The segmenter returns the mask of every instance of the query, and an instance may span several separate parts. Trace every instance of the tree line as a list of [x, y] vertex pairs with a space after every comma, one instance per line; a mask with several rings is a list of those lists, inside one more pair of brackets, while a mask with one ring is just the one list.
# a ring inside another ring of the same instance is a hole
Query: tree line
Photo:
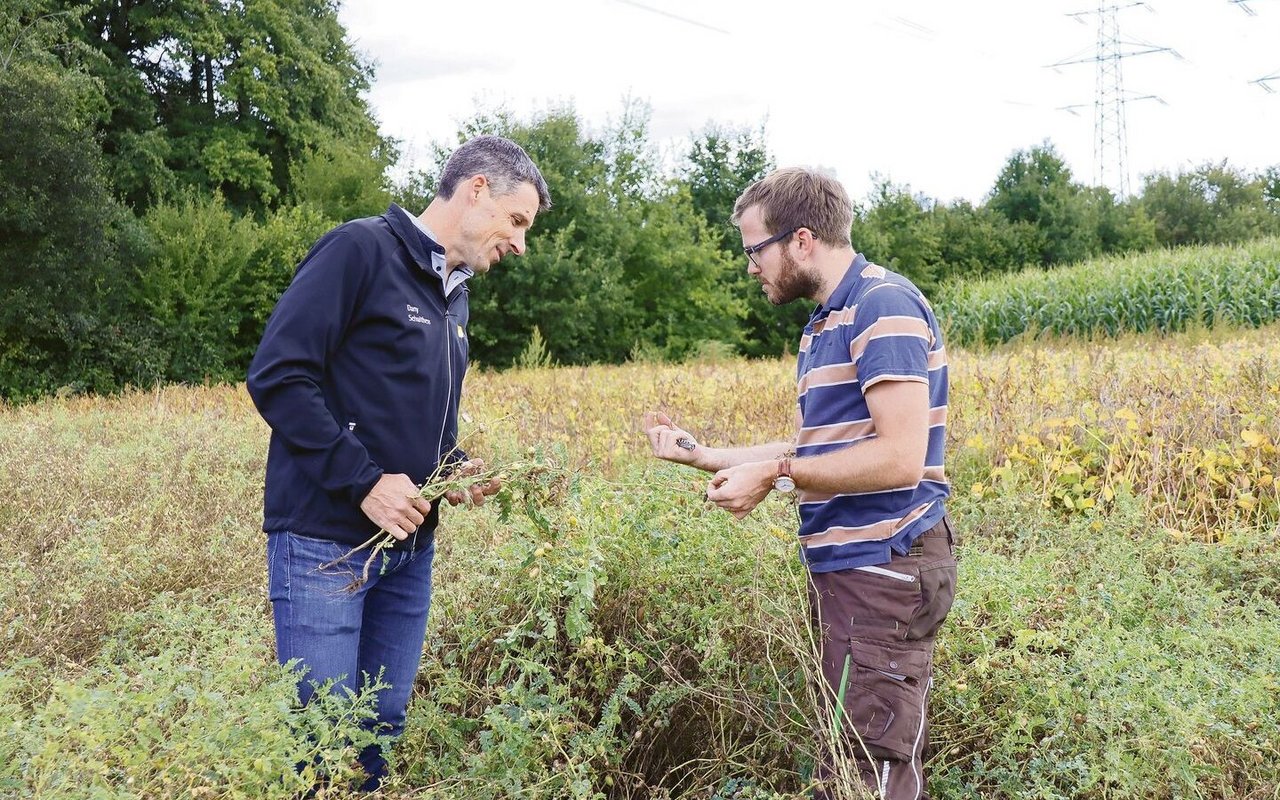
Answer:
[[[451, 142], [438, 144], [430, 163], [407, 169], [398, 142], [381, 134], [363, 96], [373, 78], [372, 66], [350, 45], [331, 0], [185, 0], [86, 2], [63, 0], [0, 0], [0, 310], [0, 397], [18, 401], [56, 392], [102, 392], [163, 381], [240, 380], [271, 308], [309, 246], [323, 231], [347, 219], [380, 213], [394, 200], [415, 213], [424, 207]], [[615, 121], [596, 130], [566, 104], [525, 119], [486, 109], [459, 127], [456, 142], [482, 132], [509, 135], [528, 149], [551, 185], [556, 205], [535, 224], [527, 257], [508, 260], [472, 287], [472, 352], [480, 364], [616, 362], [631, 359], [677, 359], [708, 352], [768, 356], [791, 349], [809, 309], [770, 306], [746, 271], [738, 235], [728, 221], [737, 194], [775, 166], [762, 131], [709, 124], [689, 137], [673, 164], [663, 160], [649, 134], [647, 107], [628, 101]], [[1280, 167], [1250, 173], [1223, 162], [1145, 178], [1140, 194], [1124, 199], [1077, 181], [1050, 142], [1012, 153], [982, 203], [942, 202], [882, 178], [859, 204], [852, 234], [855, 247], [931, 291], [945, 282], [1161, 246], [1239, 241], [1280, 232]]]

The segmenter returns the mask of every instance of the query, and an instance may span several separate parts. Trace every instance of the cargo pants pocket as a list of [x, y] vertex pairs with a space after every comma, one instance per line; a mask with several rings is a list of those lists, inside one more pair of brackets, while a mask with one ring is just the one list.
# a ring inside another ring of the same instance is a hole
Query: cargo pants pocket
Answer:
[[921, 564], [919, 570], [919, 588], [921, 600], [907, 627], [905, 639], [910, 640], [920, 640], [931, 639], [943, 624], [954, 602], [957, 576], [957, 563], [952, 555]]
[[[845, 712], [842, 719], [837, 719], [837, 726], [846, 726], [856, 732], [872, 758], [912, 762], [921, 744], [931, 665], [931, 643], [889, 641], [854, 638], [849, 640], [849, 648], [837, 697]], [[860, 756], [858, 743], [850, 741], [856, 755]]]

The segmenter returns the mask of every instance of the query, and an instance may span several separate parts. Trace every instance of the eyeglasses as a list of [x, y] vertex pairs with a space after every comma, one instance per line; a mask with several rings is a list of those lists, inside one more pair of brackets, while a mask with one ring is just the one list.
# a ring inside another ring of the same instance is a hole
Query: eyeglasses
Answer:
[[759, 264], [753, 256], [768, 246], [781, 240], [796, 232], [800, 228], [796, 227], [775, 235], [753, 246], [747, 246], [743, 248], [744, 252], [752, 264], [757, 268], [761, 268]]

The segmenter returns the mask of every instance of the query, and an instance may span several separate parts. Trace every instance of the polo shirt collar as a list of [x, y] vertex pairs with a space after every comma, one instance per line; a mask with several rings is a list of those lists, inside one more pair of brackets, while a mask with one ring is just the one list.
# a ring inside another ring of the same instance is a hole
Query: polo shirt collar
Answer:
[[[474, 270], [466, 265], [460, 265], [450, 272], [447, 267], [445, 252], [441, 250], [432, 250], [431, 255], [431, 266], [430, 271], [444, 282], [446, 295], [450, 293], [458, 286], [474, 275]], [[401, 209], [422, 234], [434, 243], [439, 240], [435, 234], [420, 217], [411, 214], [405, 210]]]
[[834, 310], [845, 308], [856, 292], [858, 286], [861, 282], [861, 273], [866, 267], [870, 263], [863, 254], [857, 252], [850, 266], [825, 303], [816, 307], [811, 317], [811, 322], [826, 316]]

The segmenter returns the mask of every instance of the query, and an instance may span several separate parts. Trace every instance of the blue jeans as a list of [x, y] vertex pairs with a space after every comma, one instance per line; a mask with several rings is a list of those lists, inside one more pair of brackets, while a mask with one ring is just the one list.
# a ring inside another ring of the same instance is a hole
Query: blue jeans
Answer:
[[[380, 672], [389, 687], [377, 693], [377, 719], [370, 724], [381, 734], [396, 737], [402, 733], [409, 699], [422, 654], [431, 595], [431, 574], [435, 540], [416, 551], [384, 550], [370, 571], [369, 581], [352, 593], [346, 588], [360, 571], [367, 556], [363, 551], [341, 565], [320, 572], [318, 566], [346, 554], [348, 545], [281, 531], [268, 534], [267, 565], [279, 660], [282, 665], [295, 658], [308, 670], [297, 686], [302, 703], [309, 701], [318, 685], [333, 678], [335, 692], [343, 687], [358, 691], [367, 677], [374, 680]], [[381, 747], [367, 747], [359, 758], [369, 778], [363, 789], [372, 791], [386, 774], [387, 766]]]

